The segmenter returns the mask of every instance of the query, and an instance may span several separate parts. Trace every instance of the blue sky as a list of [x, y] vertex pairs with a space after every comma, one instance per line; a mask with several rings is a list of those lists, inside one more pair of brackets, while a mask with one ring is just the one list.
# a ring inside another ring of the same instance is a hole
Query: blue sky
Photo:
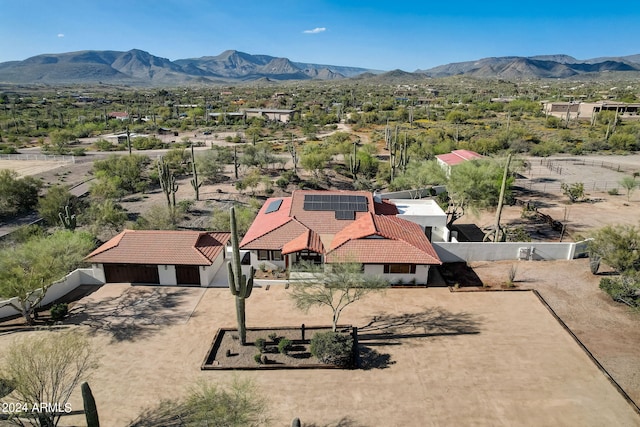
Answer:
[[547, 2], [525, 0], [499, 1], [433, 1], [266, 0], [255, 1], [215, 0], [0, 0], [0, 61], [21, 60], [43, 53], [57, 53], [81, 50], [126, 50], [137, 48], [171, 60], [216, 55], [228, 49], [287, 58], [293, 61], [321, 64], [352, 66], [384, 70], [400, 69], [412, 71], [449, 63], [473, 60], [491, 56], [526, 56], [563, 53], [582, 59], [606, 56], [622, 56], [640, 53], [638, 26], [640, 22], [640, 3], [636, 0], [613, 3], [592, 0]]

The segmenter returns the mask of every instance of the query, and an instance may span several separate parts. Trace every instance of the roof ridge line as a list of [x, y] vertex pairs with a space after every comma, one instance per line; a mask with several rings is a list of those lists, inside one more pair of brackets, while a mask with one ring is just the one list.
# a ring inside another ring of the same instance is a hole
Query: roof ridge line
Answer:
[[296, 220], [295, 217], [288, 217], [287, 221], [286, 221], [274, 228], [265, 233], [262, 234], [248, 241], [241, 245], [241, 246], [245, 246], [253, 242], [258, 239], [263, 237], [277, 230], [287, 224], [293, 220], [295, 220], [300, 224], [306, 228], [308, 228], [308, 227]]

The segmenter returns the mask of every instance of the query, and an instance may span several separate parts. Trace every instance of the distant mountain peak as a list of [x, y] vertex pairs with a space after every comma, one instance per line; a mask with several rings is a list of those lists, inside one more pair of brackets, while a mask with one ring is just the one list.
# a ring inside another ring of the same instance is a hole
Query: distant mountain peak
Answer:
[[51, 84], [74, 83], [125, 83], [129, 85], [178, 85], [192, 83], [202, 84], [241, 81], [252, 81], [264, 79], [271, 81], [320, 79], [325, 80], [349, 77], [370, 71], [364, 68], [310, 64], [298, 64], [286, 58], [278, 58], [266, 55], [254, 55], [234, 50], [226, 50], [216, 56], [205, 56], [198, 58], [182, 59], [174, 61], [153, 55], [146, 51], [134, 48], [125, 52], [117, 51], [85, 51], [38, 55], [25, 60], [0, 63], [0, 82], [26, 84], [35, 82]]

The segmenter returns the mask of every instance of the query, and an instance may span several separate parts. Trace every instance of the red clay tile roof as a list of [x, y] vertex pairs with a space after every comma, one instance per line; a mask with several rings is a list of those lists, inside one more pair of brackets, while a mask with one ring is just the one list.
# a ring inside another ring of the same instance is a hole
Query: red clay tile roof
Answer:
[[[372, 194], [368, 192], [334, 191], [294, 191], [292, 198], [282, 198], [283, 203], [277, 212], [265, 213], [268, 207], [277, 198], [267, 199], [240, 245], [242, 249], [282, 250], [286, 254], [306, 249], [319, 253], [326, 253], [320, 235], [333, 236], [327, 256], [327, 262], [350, 259], [363, 263], [396, 263], [437, 264], [441, 263], [435, 251], [419, 225], [395, 216], [397, 209], [391, 202], [374, 203]], [[304, 211], [303, 207], [305, 194], [345, 194], [367, 196], [368, 212], [356, 212], [356, 220], [336, 220], [334, 211]], [[387, 215], [376, 215], [378, 211]]]
[[437, 155], [435, 157], [449, 166], [453, 166], [470, 160], [483, 158], [483, 156], [475, 152], [468, 150], [455, 150], [450, 153], [445, 154]]
[[[339, 220], [335, 219], [335, 211], [305, 211], [303, 208], [305, 195], [315, 194], [328, 195], [352, 195], [365, 196], [367, 199], [367, 204], [368, 212], [375, 213], [372, 192], [360, 191], [342, 191], [310, 190], [296, 190], [291, 197], [291, 203], [290, 216], [296, 219], [305, 226], [319, 234], [335, 234], [354, 221], [352, 220]], [[367, 214], [367, 212], [355, 212], [355, 220]]]
[[[289, 219], [286, 223], [274, 229], [269, 231], [262, 235], [247, 243], [241, 244], [239, 248], [248, 250], [253, 249], [281, 250], [285, 244], [289, 242], [293, 238], [300, 235], [309, 229], [307, 228], [294, 219]], [[253, 224], [255, 224], [259, 217], [257, 217]]]
[[320, 238], [318, 234], [311, 230], [308, 229], [300, 235], [287, 243], [282, 247], [282, 254], [287, 254], [296, 252], [304, 250], [309, 250], [317, 253], [324, 254], [324, 247]]
[[[241, 248], [245, 249], [244, 246], [282, 226], [291, 220], [289, 213], [291, 205], [291, 197], [286, 197], [284, 198], [269, 198], [267, 200], [259, 211], [255, 219], [239, 245]], [[265, 213], [271, 202], [276, 201], [277, 200], [282, 200], [282, 203], [277, 211], [268, 213]], [[268, 248], [259, 248], [263, 250]]]
[[424, 264], [442, 264], [433, 247], [418, 224], [393, 216], [385, 216], [368, 214], [345, 228], [335, 236], [326, 257], [326, 262], [337, 262], [347, 260], [363, 263], [401, 263]]
[[144, 230], [125, 230], [101, 246], [86, 257], [86, 261], [96, 263], [141, 264], [172, 265], [210, 265], [224, 249], [225, 245], [230, 239], [230, 233], [223, 232], [176, 231]]

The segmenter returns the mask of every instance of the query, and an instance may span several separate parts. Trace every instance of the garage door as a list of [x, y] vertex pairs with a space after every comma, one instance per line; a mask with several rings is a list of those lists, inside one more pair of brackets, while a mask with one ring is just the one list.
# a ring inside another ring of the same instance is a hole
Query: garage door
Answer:
[[142, 265], [120, 264], [104, 264], [106, 283], [140, 283], [159, 284], [159, 275], [157, 265]]
[[199, 266], [180, 265], [176, 265], [176, 276], [178, 285], [200, 285]]

